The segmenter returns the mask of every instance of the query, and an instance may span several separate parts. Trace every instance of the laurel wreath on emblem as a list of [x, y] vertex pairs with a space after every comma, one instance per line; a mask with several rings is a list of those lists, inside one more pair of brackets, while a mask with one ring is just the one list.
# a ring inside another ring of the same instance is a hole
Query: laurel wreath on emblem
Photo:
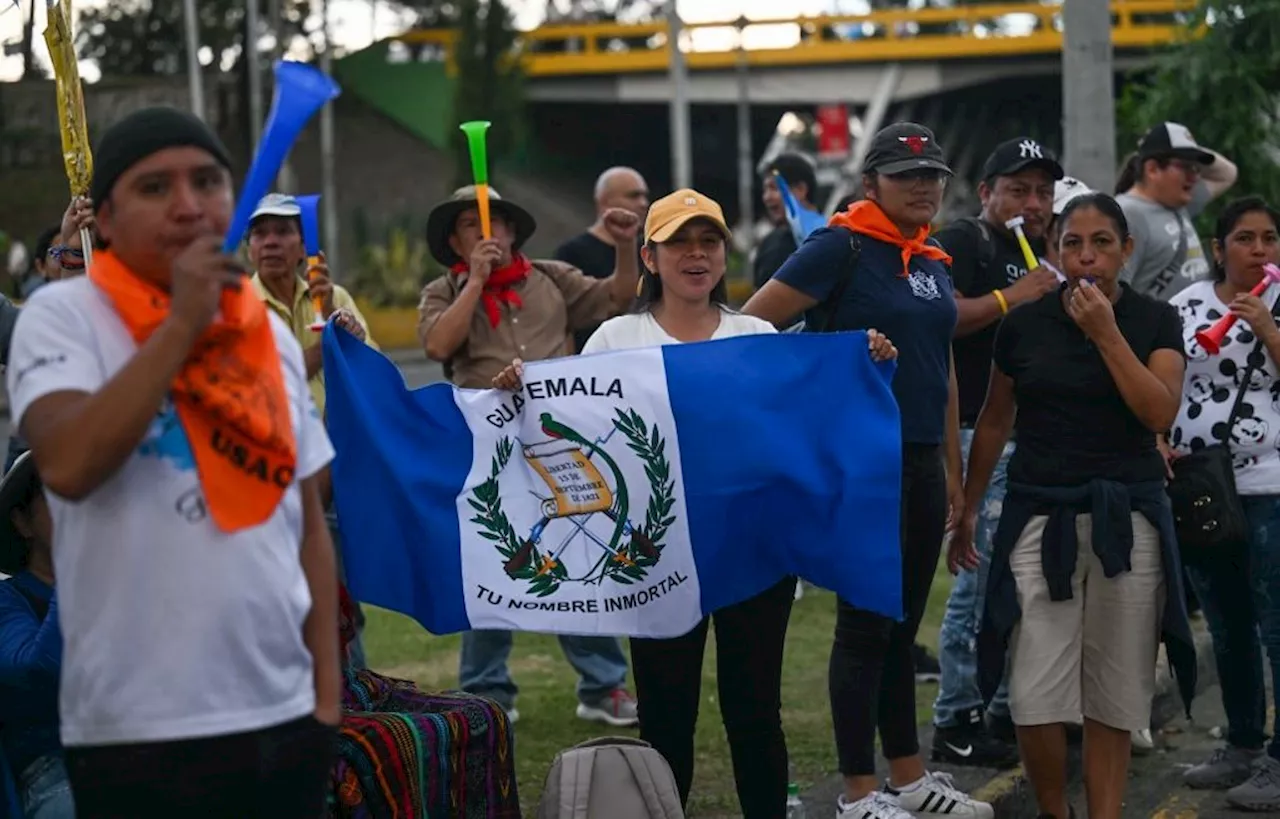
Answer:
[[[670, 462], [665, 453], [666, 442], [655, 425], [650, 426], [635, 410], [615, 410], [614, 428], [627, 439], [627, 445], [643, 463], [650, 488], [644, 523], [638, 530], [627, 525], [630, 537], [606, 562], [597, 580], [611, 579], [622, 584], [632, 584], [643, 580], [660, 559], [665, 537], [675, 518], [671, 513], [674, 503], [674, 482], [670, 477]], [[562, 583], [571, 579], [565, 563], [529, 537], [522, 540], [503, 509], [499, 477], [515, 451], [512, 439], [504, 436], [496, 445], [489, 478], [474, 488], [468, 502], [476, 514], [470, 521], [478, 526], [477, 534], [493, 543], [504, 560], [504, 570], [512, 579], [528, 581], [528, 593], [542, 598], [557, 592]]]

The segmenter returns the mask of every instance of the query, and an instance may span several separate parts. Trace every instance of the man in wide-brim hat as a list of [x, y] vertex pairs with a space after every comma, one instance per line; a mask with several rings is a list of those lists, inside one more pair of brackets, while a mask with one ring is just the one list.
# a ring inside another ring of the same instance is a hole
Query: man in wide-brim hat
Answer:
[[537, 228], [532, 214], [489, 187], [491, 238], [484, 239], [474, 185], [460, 188], [429, 214], [426, 232], [430, 253], [450, 272], [425, 287], [419, 309], [418, 335], [429, 358], [448, 363], [454, 383], [462, 387], [489, 388], [494, 377], [516, 358], [529, 362], [571, 354], [571, 333], [621, 313], [634, 297], [639, 274], [635, 251], [640, 220], [635, 214], [617, 207], [604, 214], [605, 226], [616, 240], [618, 251], [616, 273], [607, 279], [595, 279], [566, 264], [549, 260], [531, 260], [520, 251]]
[[[606, 279], [593, 278], [562, 262], [530, 259], [520, 251], [536, 229], [535, 219], [528, 211], [489, 188], [491, 237], [484, 238], [474, 185], [459, 189], [430, 213], [426, 229], [429, 251], [450, 272], [425, 286], [419, 308], [418, 336], [429, 358], [446, 363], [446, 371], [454, 384], [466, 388], [491, 388], [493, 378], [516, 359], [534, 361], [572, 354], [574, 331], [592, 327], [623, 311], [635, 297], [639, 275], [637, 241], [640, 219], [634, 212], [612, 207], [600, 217], [616, 249], [616, 271]], [[560, 636], [561, 645], [580, 675], [578, 717], [617, 726], [636, 725], [636, 702], [625, 688], [627, 664], [618, 639], [611, 637]], [[462, 689], [495, 699], [515, 722], [515, 687], [505, 663], [513, 640], [509, 631], [483, 631], [463, 634], [460, 679]]]

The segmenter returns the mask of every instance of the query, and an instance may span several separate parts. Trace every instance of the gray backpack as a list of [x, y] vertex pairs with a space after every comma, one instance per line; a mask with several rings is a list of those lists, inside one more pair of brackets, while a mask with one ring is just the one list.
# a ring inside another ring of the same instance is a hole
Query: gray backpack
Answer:
[[665, 759], [646, 742], [627, 737], [605, 737], [584, 742], [557, 755], [549, 771], [536, 815], [537, 819], [685, 819], [674, 777]]

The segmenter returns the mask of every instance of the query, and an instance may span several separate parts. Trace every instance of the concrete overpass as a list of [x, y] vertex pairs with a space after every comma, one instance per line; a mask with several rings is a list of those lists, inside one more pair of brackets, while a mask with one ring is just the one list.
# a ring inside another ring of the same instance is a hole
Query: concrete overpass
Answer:
[[[688, 68], [693, 144], [694, 184], [722, 202], [730, 219], [737, 219], [737, 135], [738, 71], [746, 68], [753, 164], [778, 146], [780, 117], [826, 103], [849, 105], [856, 139], [887, 121], [912, 118], [933, 126], [960, 177], [949, 195], [957, 208], [969, 208], [964, 177], [973, 173], [991, 146], [1002, 139], [1027, 133], [1061, 150], [1061, 57], [1063, 41], [1060, 5], [1009, 2], [936, 9], [878, 11], [867, 14], [685, 24], [679, 43]], [[525, 78], [531, 168], [589, 196], [590, 180], [602, 167], [623, 162], [640, 168], [656, 191], [671, 187], [668, 106], [672, 93], [667, 74], [671, 53], [666, 21], [631, 24], [590, 23], [546, 25], [521, 35], [518, 55]], [[454, 31], [411, 30], [369, 51], [346, 58], [336, 67], [344, 86], [442, 150], [451, 149], [455, 126], [452, 112]], [[1182, 36], [1196, 0], [1111, 0], [1117, 78]]]

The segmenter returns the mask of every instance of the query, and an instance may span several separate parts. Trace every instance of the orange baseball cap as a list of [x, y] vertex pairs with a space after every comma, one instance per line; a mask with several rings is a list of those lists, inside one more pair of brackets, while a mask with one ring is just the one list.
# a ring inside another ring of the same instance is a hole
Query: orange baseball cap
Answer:
[[691, 220], [701, 218], [711, 221], [724, 235], [726, 240], [730, 239], [732, 234], [726, 223], [721, 206], [714, 199], [688, 188], [678, 190], [652, 203], [647, 214], [644, 230], [645, 242], [661, 243], [670, 239], [674, 233]]

